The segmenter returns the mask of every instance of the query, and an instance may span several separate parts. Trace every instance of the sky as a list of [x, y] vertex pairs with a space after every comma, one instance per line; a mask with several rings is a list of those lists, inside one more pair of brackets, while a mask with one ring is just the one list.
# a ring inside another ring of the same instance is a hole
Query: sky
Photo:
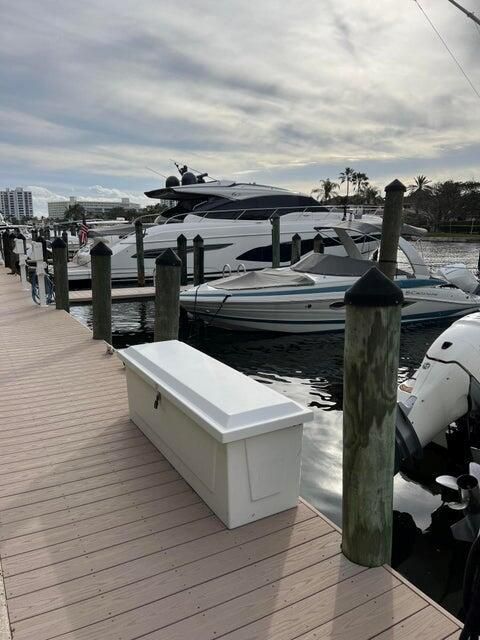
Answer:
[[[163, 185], [163, 179], [146, 167], [164, 174], [175, 173], [171, 158], [216, 177], [276, 185], [309, 192], [324, 177], [336, 178], [346, 165], [368, 174], [372, 183], [381, 188], [396, 177], [408, 184], [420, 173], [434, 179], [480, 180], [480, 101], [459, 71], [413, 0], [306, 0], [285, 3], [278, 0], [176, 0], [81, 0], [0, 0], [2, 35], [0, 39], [0, 187], [31, 187], [36, 215], [45, 214], [48, 201], [75, 196], [116, 199], [124, 197], [150, 205], [143, 192]], [[480, 92], [480, 29], [446, 0], [420, 0], [424, 8]], [[480, 0], [463, 0], [465, 7], [480, 14]]]

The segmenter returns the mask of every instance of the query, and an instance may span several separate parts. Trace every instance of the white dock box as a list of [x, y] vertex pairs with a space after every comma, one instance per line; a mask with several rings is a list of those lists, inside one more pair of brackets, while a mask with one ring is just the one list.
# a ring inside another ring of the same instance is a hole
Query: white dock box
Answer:
[[126, 365], [129, 405], [131, 418], [226, 525], [232, 528], [296, 506], [299, 491], [303, 423], [312, 418], [312, 412], [271, 389], [181, 342], [174, 340], [130, 347], [116, 352]]

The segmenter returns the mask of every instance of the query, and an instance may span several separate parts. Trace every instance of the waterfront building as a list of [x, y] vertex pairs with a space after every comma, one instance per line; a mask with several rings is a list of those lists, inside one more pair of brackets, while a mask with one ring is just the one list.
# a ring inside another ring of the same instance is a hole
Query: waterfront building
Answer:
[[17, 219], [19, 220], [32, 218], [33, 216], [32, 191], [24, 190], [21, 186], [14, 189], [7, 188], [0, 191], [0, 210], [7, 220]]
[[141, 206], [137, 203], [131, 202], [129, 198], [123, 198], [119, 201], [89, 200], [80, 199], [72, 195], [68, 200], [48, 202], [48, 215], [50, 219], [63, 219], [68, 208], [77, 204], [83, 208], [87, 217], [102, 217], [111, 210], [122, 208], [120, 209], [140, 211]]

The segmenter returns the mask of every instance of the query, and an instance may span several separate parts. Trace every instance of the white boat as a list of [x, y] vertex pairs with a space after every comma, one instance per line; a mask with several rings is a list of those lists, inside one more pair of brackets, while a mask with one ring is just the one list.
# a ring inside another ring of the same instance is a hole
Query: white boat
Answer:
[[[239, 330], [259, 330], [292, 333], [323, 332], [343, 330], [345, 321], [344, 294], [357, 280], [376, 263], [363, 253], [352, 239], [356, 237], [379, 239], [382, 222], [351, 221], [338, 224], [333, 230], [347, 256], [310, 253], [293, 266], [277, 269], [265, 269], [259, 272], [230, 276], [181, 292], [181, 304], [191, 315], [198, 317], [215, 326]], [[434, 277], [413, 244], [402, 237], [399, 244], [402, 257], [395, 281], [403, 290], [405, 300], [402, 311], [402, 322], [407, 323], [450, 317], [457, 318], [480, 308], [480, 296], [462, 290], [442, 277]], [[423, 231], [404, 225], [404, 233], [423, 235]]]
[[[275, 187], [227, 181], [216, 181], [179, 185], [175, 176], [167, 180], [167, 187], [147, 193], [150, 197], [176, 201], [176, 205], [157, 219], [157, 224], [146, 228], [144, 237], [145, 274], [147, 278], [153, 276], [155, 258], [166, 248], [176, 249], [178, 236], [182, 234], [187, 238], [187, 274], [193, 276], [193, 240], [198, 234], [204, 239], [204, 252], [205, 274], [207, 278], [219, 277], [225, 269], [232, 271], [239, 269], [248, 271], [262, 269], [272, 263], [271, 234], [271, 216], [277, 212], [281, 217], [281, 265], [290, 263], [292, 237], [296, 232], [302, 236], [302, 254], [312, 250], [317, 225], [332, 227], [346, 216], [344, 210], [320, 205], [310, 196]], [[136, 280], [137, 274], [135, 233], [131, 233], [110, 245], [112, 252], [112, 280]], [[90, 280], [90, 246], [80, 251], [69, 266], [69, 280], [74, 281]], [[342, 248], [335, 240], [332, 228], [325, 236], [326, 251], [341, 252]], [[349, 210], [347, 216], [362, 215], [363, 211]]]

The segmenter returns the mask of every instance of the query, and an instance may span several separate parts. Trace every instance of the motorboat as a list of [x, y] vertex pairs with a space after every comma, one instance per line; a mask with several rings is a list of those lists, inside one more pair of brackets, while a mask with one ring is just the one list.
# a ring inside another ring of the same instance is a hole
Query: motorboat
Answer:
[[[262, 269], [272, 263], [271, 234], [271, 220], [274, 214], [281, 216], [281, 235], [280, 256], [281, 264], [285, 265], [290, 262], [292, 237], [296, 232], [302, 237], [302, 254], [312, 250], [317, 225], [327, 223], [331, 233], [326, 233], [324, 241], [327, 253], [344, 251], [335, 239], [332, 227], [346, 217], [362, 216], [379, 219], [364, 212], [320, 205], [313, 197], [285, 189], [272, 186], [221, 180], [199, 182], [194, 175], [188, 172], [182, 175], [182, 185], [175, 176], [169, 177], [164, 188], [145, 193], [149, 197], [172, 202], [176, 204], [158, 217], [155, 224], [145, 229], [143, 240], [146, 278], [153, 277], [155, 258], [167, 247], [176, 250], [178, 237], [182, 234], [187, 238], [187, 274], [193, 276], [193, 239], [199, 234], [204, 240], [204, 266], [206, 278], [218, 278], [225, 270], [234, 271], [241, 269], [247, 271]], [[130, 233], [109, 246], [112, 251], [111, 267], [113, 280], [131, 281], [137, 278], [136, 245], [135, 233]], [[69, 281], [79, 281], [91, 279], [89, 246], [80, 251], [69, 266]]]
[[[367, 249], [371, 246], [367, 239], [378, 240], [381, 234], [381, 222], [353, 221], [340, 223], [334, 227], [332, 236], [343, 246], [342, 254], [310, 253], [294, 265], [277, 269], [268, 268], [258, 272], [232, 275], [181, 292], [180, 301], [186, 311], [212, 325], [237, 330], [257, 330], [292, 333], [324, 332], [344, 330], [345, 321], [344, 294], [360, 277], [376, 264], [375, 259], [378, 249], [371, 255], [362, 250], [356, 239], [361, 237]], [[407, 323], [462, 316], [480, 308], [480, 295], [464, 291], [444, 277], [434, 276], [412, 242], [400, 237], [398, 267], [395, 281], [405, 294], [401, 322]], [[402, 234], [413, 237], [424, 234], [423, 230], [404, 224]], [[323, 235], [328, 229], [314, 228]]]

